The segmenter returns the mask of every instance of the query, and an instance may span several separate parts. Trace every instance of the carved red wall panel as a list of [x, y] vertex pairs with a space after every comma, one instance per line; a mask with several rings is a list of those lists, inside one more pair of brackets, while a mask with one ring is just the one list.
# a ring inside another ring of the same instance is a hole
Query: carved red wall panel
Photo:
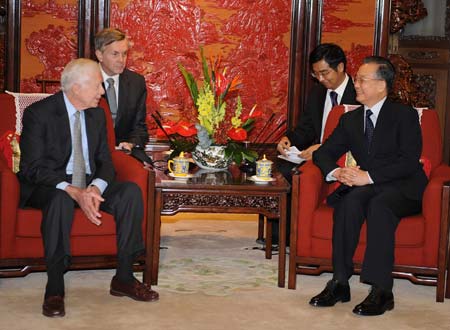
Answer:
[[[259, 122], [260, 127], [275, 112], [275, 119], [268, 130], [285, 131], [286, 125], [278, 125], [283, 122], [287, 111], [287, 92], [289, 56], [291, 2], [284, 0], [259, 0], [255, 1], [241, 0], [192, 1], [180, 0], [137, 0], [133, 1], [112, 1], [111, 10], [111, 26], [119, 27], [127, 32], [134, 44], [129, 56], [128, 66], [145, 76], [149, 92], [148, 111], [158, 110], [167, 118], [194, 120], [196, 115], [192, 105], [188, 90], [176, 64], [181, 63], [198, 78], [201, 77], [199, 46], [204, 47], [206, 57], [220, 55], [222, 59], [222, 67], [228, 67], [228, 72], [233, 75], [239, 75], [243, 84], [240, 93], [244, 107], [247, 111], [256, 103], [259, 110], [263, 112], [263, 120]], [[153, 123], [149, 120], [149, 126], [154, 127]], [[274, 133], [271, 138], [277, 138]]]
[[375, 29], [374, 25], [376, 8], [376, 0], [323, 0], [322, 35], [321, 42], [332, 42], [341, 46], [346, 53], [348, 62], [347, 65], [347, 70], [351, 75], [355, 74], [362, 61], [365, 56], [372, 55]]
[[[21, 75], [20, 88], [21, 92], [41, 92], [41, 85], [36, 83], [36, 79], [54, 79], [59, 80], [62, 70], [67, 63], [77, 55], [77, 36], [78, 0], [60, 1], [52, 0], [48, 1], [26, 0], [21, 3], [22, 8], [21, 39]], [[59, 85], [48, 85], [47, 92], [55, 92], [59, 89]]]

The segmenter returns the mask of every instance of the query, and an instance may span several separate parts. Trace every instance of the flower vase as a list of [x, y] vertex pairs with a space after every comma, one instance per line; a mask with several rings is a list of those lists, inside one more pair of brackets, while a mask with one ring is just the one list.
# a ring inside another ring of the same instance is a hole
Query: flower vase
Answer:
[[192, 157], [197, 165], [202, 169], [206, 170], [215, 171], [220, 171], [228, 169], [231, 162], [231, 158], [225, 156], [225, 152], [226, 146], [224, 145], [211, 146], [205, 149], [202, 148], [197, 145], [193, 153], [192, 152]]

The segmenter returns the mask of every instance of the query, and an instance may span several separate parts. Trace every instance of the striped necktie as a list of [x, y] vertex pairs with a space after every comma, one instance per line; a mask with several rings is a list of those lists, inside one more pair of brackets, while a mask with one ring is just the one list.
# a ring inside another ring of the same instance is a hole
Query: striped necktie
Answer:
[[107, 81], [108, 85], [106, 93], [107, 94], [108, 102], [114, 125], [117, 115], [117, 103], [116, 92], [114, 86], [114, 80], [113, 78], [109, 78], [105, 81]]
[[76, 186], [80, 188], [86, 188], [86, 171], [85, 162], [83, 154], [80, 115], [80, 111], [76, 111], [74, 117], [75, 115], [73, 138], [72, 144], [73, 152], [73, 166], [72, 185]]

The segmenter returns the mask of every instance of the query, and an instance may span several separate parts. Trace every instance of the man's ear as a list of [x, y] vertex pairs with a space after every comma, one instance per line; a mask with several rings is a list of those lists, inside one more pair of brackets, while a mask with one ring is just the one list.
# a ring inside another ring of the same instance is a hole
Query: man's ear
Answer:
[[338, 64], [336, 68], [336, 71], [341, 73], [344, 72], [344, 62], [343, 64], [342, 62]]
[[103, 53], [99, 50], [95, 50], [95, 54], [99, 62], [102, 62], [103, 57]]

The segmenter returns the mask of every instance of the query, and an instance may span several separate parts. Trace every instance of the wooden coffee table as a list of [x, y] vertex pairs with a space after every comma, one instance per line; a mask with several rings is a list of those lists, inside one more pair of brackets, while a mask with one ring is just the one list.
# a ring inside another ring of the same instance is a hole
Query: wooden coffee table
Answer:
[[278, 220], [280, 237], [279, 242], [278, 287], [285, 287], [286, 241], [286, 217], [287, 195], [290, 190], [290, 185], [280, 173], [273, 173], [274, 181], [262, 184], [250, 181], [248, 175], [241, 172], [237, 166], [231, 166], [228, 171], [214, 172], [206, 172], [202, 170], [194, 171], [192, 178], [185, 180], [176, 180], [163, 172], [156, 169], [150, 177], [153, 182], [155, 189], [149, 192], [149, 203], [154, 203], [149, 209], [154, 208], [154, 212], [149, 215], [149, 224], [147, 232], [147, 254], [151, 254], [151, 271], [146, 272], [152, 277], [144, 279], [146, 283], [157, 284], [158, 278], [160, 237], [161, 215], [169, 216], [181, 212], [259, 214], [269, 219]]

